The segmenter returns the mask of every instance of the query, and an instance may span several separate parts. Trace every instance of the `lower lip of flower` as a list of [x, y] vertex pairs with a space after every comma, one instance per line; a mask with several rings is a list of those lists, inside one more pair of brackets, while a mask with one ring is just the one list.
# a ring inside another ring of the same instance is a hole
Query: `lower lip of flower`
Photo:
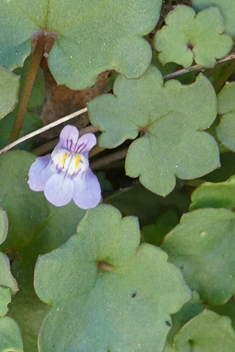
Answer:
[[58, 173], [62, 173], [60, 172], [66, 173], [67, 176], [70, 177], [76, 176], [80, 171], [84, 172], [85, 171], [89, 168], [89, 164], [88, 159], [81, 154], [76, 154], [64, 149], [56, 149], [58, 150], [54, 150], [51, 156], [51, 160], [56, 167]]

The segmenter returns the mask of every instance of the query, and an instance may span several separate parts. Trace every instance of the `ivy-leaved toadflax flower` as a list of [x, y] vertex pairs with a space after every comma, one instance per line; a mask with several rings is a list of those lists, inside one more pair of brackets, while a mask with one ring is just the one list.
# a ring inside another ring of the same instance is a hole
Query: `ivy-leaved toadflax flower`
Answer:
[[88, 133], [79, 138], [79, 132], [76, 127], [68, 125], [61, 130], [60, 139], [58, 143], [51, 154], [42, 157], [38, 157], [35, 162], [31, 165], [29, 172], [29, 178], [28, 183], [31, 190], [36, 191], [44, 191], [45, 196], [49, 202], [56, 206], [63, 206], [67, 204], [73, 199], [76, 205], [81, 208], [86, 209], [94, 208], [100, 201], [101, 197], [101, 188], [98, 180], [89, 167], [88, 153], [96, 143], [96, 136], [92, 133]]

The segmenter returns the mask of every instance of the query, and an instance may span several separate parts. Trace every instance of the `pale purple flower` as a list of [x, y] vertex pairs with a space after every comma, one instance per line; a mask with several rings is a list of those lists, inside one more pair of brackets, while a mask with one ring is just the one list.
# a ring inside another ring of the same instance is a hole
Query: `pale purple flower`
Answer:
[[73, 199], [77, 206], [84, 209], [94, 208], [100, 202], [101, 196], [101, 189], [98, 180], [89, 167], [88, 154], [90, 150], [96, 143], [96, 138], [94, 134], [90, 133], [86, 134], [79, 138], [79, 133], [76, 127], [68, 125], [61, 130], [60, 139], [58, 143], [51, 154], [42, 157], [38, 157], [35, 162], [31, 165], [29, 172], [29, 178], [28, 183], [31, 190], [36, 191], [44, 191], [45, 196], [49, 202], [56, 206], [63, 206], [67, 204]]

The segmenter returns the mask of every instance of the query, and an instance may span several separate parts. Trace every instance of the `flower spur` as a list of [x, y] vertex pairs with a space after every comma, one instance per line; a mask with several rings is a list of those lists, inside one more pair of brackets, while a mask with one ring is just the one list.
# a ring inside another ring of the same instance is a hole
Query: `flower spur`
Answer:
[[89, 167], [88, 156], [89, 152], [96, 143], [96, 138], [94, 134], [90, 133], [86, 134], [79, 138], [79, 132], [76, 127], [68, 125], [61, 130], [60, 139], [52, 153], [42, 157], [38, 157], [35, 162], [31, 165], [29, 172], [29, 178], [28, 183], [31, 190], [36, 191], [44, 191], [45, 196], [49, 202], [56, 206], [63, 206], [67, 204], [73, 199], [77, 206], [84, 209], [94, 208], [100, 202], [101, 196], [101, 188], [98, 180]]

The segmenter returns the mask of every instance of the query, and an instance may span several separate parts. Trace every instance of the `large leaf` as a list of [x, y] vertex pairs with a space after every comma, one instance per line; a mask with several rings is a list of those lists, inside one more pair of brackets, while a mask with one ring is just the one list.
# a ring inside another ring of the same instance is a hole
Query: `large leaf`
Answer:
[[166, 24], [161, 30], [157, 31], [154, 40], [154, 45], [157, 51], [159, 51], [159, 60], [164, 64], [170, 62], [174, 62], [187, 68], [195, 61], [196, 63], [206, 67], [214, 67], [216, 60], [226, 56], [230, 51], [233, 45], [233, 41], [230, 36], [222, 34], [224, 30], [223, 18], [219, 10], [215, 7], [203, 10], [196, 15], [195, 11], [190, 7], [183, 5], [179, 5], [165, 17], [165, 22]]
[[217, 129], [217, 135], [222, 144], [234, 152], [235, 152], [235, 82], [224, 85], [225, 86], [218, 96], [218, 114], [222, 115], [220, 123]]
[[139, 351], [140, 347], [143, 351], [154, 352], [162, 351], [171, 321], [169, 314], [178, 311], [184, 302], [190, 298], [190, 292], [184, 282], [183, 277], [179, 270], [167, 261], [167, 254], [152, 245], [144, 244], [138, 247], [140, 236], [137, 218], [131, 217], [122, 218], [119, 210], [107, 205], [101, 205], [96, 208], [88, 211], [85, 218], [80, 222], [77, 233], [63, 246], [49, 254], [40, 257], [35, 267], [35, 286], [37, 294], [44, 302], [52, 304], [51, 310], [44, 321], [40, 331], [39, 346], [41, 352], [52, 350], [78, 352], [91, 351], [95, 352], [118, 351]]
[[30, 0], [12, 1], [0, 0], [0, 20], [1, 24], [0, 37], [0, 64], [11, 69], [22, 65], [23, 61], [30, 53], [30, 39], [40, 33], [57, 38], [49, 56], [49, 67], [58, 84], [65, 84], [73, 89], [82, 89], [94, 84], [97, 74], [108, 69], [115, 69], [130, 78], [136, 78], [143, 74], [151, 61], [151, 47], [143, 37], [155, 27], [159, 18], [162, 0], [121, 0], [117, 1], [97, 0], [86, 1], [82, 0], [69, 0], [65, 2], [61, 0], [54, 1], [42, 0], [36, 0], [32, 2]]
[[220, 352], [224, 351], [229, 352], [233, 352], [235, 349], [235, 331], [231, 326], [231, 322], [229, 318], [222, 316], [210, 311], [205, 310], [187, 323], [180, 331], [175, 338], [176, 351], [185, 352], [197, 351], [198, 352]]
[[7, 70], [2, 67], [0, 67], [0, 119], [6, 115], [13, 110], [16, 104], [18, 99], [19, 83], [19, 77], [15, 75], [11, 72]]
[[190, 206], [190, 210], [201, 208], [211, 207], [216, 208], [222, 208], [233, 209], [235, 206], [235, 176], [233, 176], [226, 181], [219, 183], [206, 183], [197, 188], [192, 194], [192, 203]]
[[6, 154], [0, 157], [0, 182], [1, 186], [0, 191], [0, 204], [6, 209], [9, 220], [9, 234], [1, 249], [7, 253], [11, 259], [12, 263], [11, 267], [13, 275], [16, 277], [19, 285], [19, 291], [14, 297], [8, 314], [18, 322], [22, 332], [24, 343], [25, 351], [37, 352], [37, 338], [40, 326], [49, 307], [41, 302], [37, 297], [34, 291], [33, 282], [34, 265], [39, 254], [45, 253], [59, 246], [75, 233], [77, 225], [85, 212], [77, 207], [73, 202], [64, 207], [57, 208], [48, 203], [44, 196], [43, 192], [34, 192], [30, 190], [27, 183], [28, 173], [30, 166], [35, 160], [35, 156], [23, 151], [14, 151]]
[[162, 76], [157, 68], [151, 65], [147, 72], [138, 80], [130, 80], [118, 75], [114, 85], [114, 95], [109, 94], [98, 97], [89, 102], [89, 112], [92, 123], [99, 126], [103, 132], [99, 140], [101, 146], [112, 148], [120, 144], [126, 139], [135, 139], [140, 131], [145, 134], [132, 143], [128, 151], [126, 161], [126, 174], [131, 177], [140, 177], [140, 182], [151, 191], [164, 196], [171, 192], [175, 185], [176, 176], [182, 179], [198, 178], [219, 166], [219, 158], [218, 147], [213, 137], [203, 131], [210, 126], [216, 117], [216, 98], [214, 90], [211, 84], [203, 75], [199, 75], [195, 83], [185, 87], [175, 80], [168, 81], [163, 87]]
[[231, 210], [207, 208], [205, 209], [199, 209], [185, 215], [181, 218], [181, 223], [177, 226], [165, 237], [161, 246], [169, 255], [169, 260], [181, 269], [186, 280], [192, 289], [197, 291], [202, 299], [211, 304], [222, 304], [228, 300], [235, 290], [235, 260], [234, 256], [235, 246], [235, 214]]
[[223, 16], [224, 20], [226, 33], [232, 36], [235, 36], [235, 13], [234, 0], [193, 0], [193, 7], [198, 11], [207, 7], [216, 6], [219, 8]]

